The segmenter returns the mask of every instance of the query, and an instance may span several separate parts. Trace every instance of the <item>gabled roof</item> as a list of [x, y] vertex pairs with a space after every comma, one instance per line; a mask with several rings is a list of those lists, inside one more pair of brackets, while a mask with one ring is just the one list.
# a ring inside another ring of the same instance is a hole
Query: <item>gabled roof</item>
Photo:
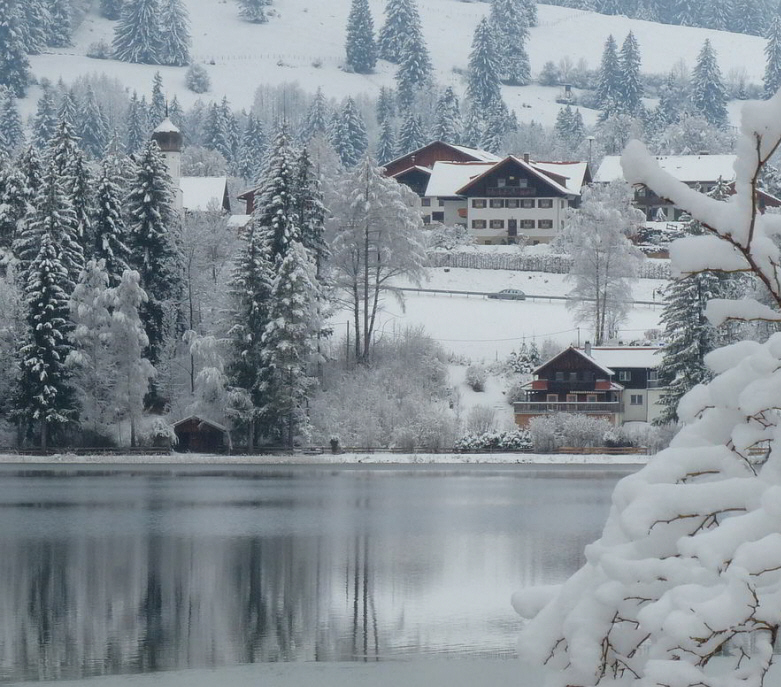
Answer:
[[472, 179], [482, 174], [496, 164], [492, 162], [436, 162], [431, 171], [431, 175], [424, 195], [432, 197], [454, 197], [459, 195], [458, 190]]
[[620, 346], [616, 347], [591, 347], [591, 357], [603, 366], [611, 368], [633, 368], [654, 369], [660, 365], [662, 358], [660, 352], [662, 347], [636, 346]]
[[431, 175], [432, 170], [430, 168], [418, 165], [413, 165], [392, 175], [391, 179], [392, 178], [396, 179], [397, 178], [405, 175], [412, 171], [417, 171], [422, 173], [426, 175]]
[[[661, 169], [680, 181], [688, 183], [701, 182], [714, 182], [721, 178], [725, 181], [732, 181], [735, 177], [734, 165], [736, 160], [736, 155], [704, 155], [684, 155], [656, 156], [655, 158]], [[623, 171], [620, 164], [620, 156], [605, 156], [594, 178], [595, 183], [605, 183], [623, 179]]]
[[464, 195], [471, 187], [480, 182], [483, 178], [504, 166], [510, 164], [515, 164], [528, 172], [531, 176], [535, 177], [544, 183], [552, 187], [559, 193], [563, 195], [580, 195], [579, 191], [574, 193], [568, 189], [562, 184], [557, 182], [550, 176], [535, 168], [532, 164], [525, 161], [514, 156], [509, 156], [492, 166], [480, 175], [471, 180], [457, 191], [457, 195]]
[[532, 371], [532, 374], [538, 374], [540, 370], [544, 369], [559, 358], [571, 352], [575, 353], [584, 359], [593, 366], [599, 369], [606, 374], [607, 378], [615, 374], [613, 370], [600, 363], [592, 357], [586, 355], [584, 351], [573, 346], [570, 346], [545, 362]]
[[190, 211], [205, 211], [210, 209], [210, 205], [215, 204], [219, 208], [223, 208], [227, 191], [227, 177], [180, 177], [180, 187], [182, 191], [184, 209]]
[[191, 415], [180, 420], [174, 423], [173, 426], [175, 428], [185, 423], [192, 421], [209, 426], [219, 431], [226, 433], [229, 431], [224, 425], [197, 415]]
[[425, 151], [435, 146], [442, 146], [458, 152], [462, 155], [470, 157], [475, 161], [488, 162], [486, 161], [497, 162], [502, 158], [487, 151], [475, 148], [451, 144], [443, 141], [433, 141], [414, 151], [410, 151], [387, 163], [383, 166], [389, 167], [400, 161], [412, 156], [418, 156]]
[[549, 175], [553, 174], [560, 178], [563, 178], [563, 182], [558, 181], [563, 185], [572, 193], [580, 194], [581, 188], [589, 182], [588, 173], [588, 163], [575, 161], [569, 162], [546, 161], [540, 162], [534, 160], [531, 164], [537, 169]]

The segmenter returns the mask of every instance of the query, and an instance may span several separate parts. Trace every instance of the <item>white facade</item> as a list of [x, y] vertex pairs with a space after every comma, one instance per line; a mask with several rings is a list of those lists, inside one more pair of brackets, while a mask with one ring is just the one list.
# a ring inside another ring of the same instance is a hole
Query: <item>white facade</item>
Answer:
[[478, 197], [468, 199], [467, 218], [467, 226], [479, 242], [485, 244], [515, 243], [518, 235], [526, 237], [529, 243], [549, 243], [562, 228], [565, 212], [569, 205], [566, 199], [556, 197], [511, 198]]

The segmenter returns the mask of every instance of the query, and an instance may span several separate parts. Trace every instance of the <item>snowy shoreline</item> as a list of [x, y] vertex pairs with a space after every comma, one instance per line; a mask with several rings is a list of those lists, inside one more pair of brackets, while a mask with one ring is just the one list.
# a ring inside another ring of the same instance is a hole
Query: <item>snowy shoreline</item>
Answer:
[[407, 465], [428, 465], [437, 464], [450, 465], [485, 464], [505, 465], [511, 464], [548, 465], [642, 465], [648, 461], [649, 455], [593, 455], [500, 453], [486, 454], [403, 454], [379, 453], [368, 453], [270, 455], [243, 455], [229, 456], [217, 454], [174, 453], [162, 455], [145, 454], [123, 455], [78, 455], [71, 453], [38, 455], [0, 454], [0, 464], [40, 465], [63, 464], [101, 464], [124, 465], [144, 464], [153, 465], [215, 465], [228, 467], [235, 465], [356, 465], [360, 464]]

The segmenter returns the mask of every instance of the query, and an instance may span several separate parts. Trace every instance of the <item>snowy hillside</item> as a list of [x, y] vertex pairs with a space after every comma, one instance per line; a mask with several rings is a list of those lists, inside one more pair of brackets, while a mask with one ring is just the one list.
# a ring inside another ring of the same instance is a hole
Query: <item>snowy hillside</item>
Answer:
[[[309, 92], [321, 85], [329, 96], [339, 98], [349, 94], [376, 93], [381, 86], [393, 84], [395, 66], [381, 60], [374, 75], [349, 74], [343, 71], [345, 27], [351, 0], [274, 0], [275, 14], [265, 26], [240, 21], [235, 0], [184, 0], [191, 14], [194, 58], [208, 67], [213, 87], [207, 98], [227, 96], [234, 108], [250, 108], [257, 85], [297, 82]], [[574, 64], [583, 57], [591, 68], [597, 68], [606, 37], [612, 33], [620, 41], [630, 29], [636, 34], [642, 54], [642, 71], [659, 73], [668, 71], [682, 58], [691, 68], [705, 38], [709, 38], [716, 49], [723, 74], [745, 69], [749, 80], [759, 84], [764, 66], [763, 38], [704, 29], [666, 25], [551, 6], [539, 6], [539, 26], [533, 29], [528, 47], [533, 75], [538, 73], [546, 61], [569, 57]], [[35, 77], [69, 82], [81, 74], [106, 73], [119, 79], [126, 87], [147, 93], [154, 71], [160, 70], [170, 97], [176, 94], [186, 108], [198, 97], [184, 87], [184, 69], [130, 64], [86, 58], [89, 45], [102, 39], [111, 43], [114, 23], [99, 17], [95, 8], [76, 33], [73, 46], [30, 58]], [[460, 71], [466, 68], [474, 28], [489, 6], [484, 3], [469, 3], [458, 0], [420, 0], [424, 32], [439, 83], [464, 87]], [[505, 87], [504, 94], [509, 106], [515, 109], [520, 120], [551, 122], [559, 108], [555, 101], [559, 88], [527, 87]], [[376, 30], [382, 25], [385, 0], [370, 0]], [[33, 88], [22, 107], [30, 113], [40, 89]], [[586, 111], [587, 124], [594, 120], [596, 113]]]

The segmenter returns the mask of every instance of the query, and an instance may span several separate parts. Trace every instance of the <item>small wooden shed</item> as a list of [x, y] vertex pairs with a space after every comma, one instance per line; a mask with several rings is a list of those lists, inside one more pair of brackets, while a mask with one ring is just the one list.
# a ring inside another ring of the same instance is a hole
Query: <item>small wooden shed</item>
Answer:
[[177, 422], [173, 426], [178, 441], [175, 450], [179, 452], [190, 452], [213, 453], [226, 452], [230, 447], [229, 430], [223, 425], [196, 415], [192, 415]]

